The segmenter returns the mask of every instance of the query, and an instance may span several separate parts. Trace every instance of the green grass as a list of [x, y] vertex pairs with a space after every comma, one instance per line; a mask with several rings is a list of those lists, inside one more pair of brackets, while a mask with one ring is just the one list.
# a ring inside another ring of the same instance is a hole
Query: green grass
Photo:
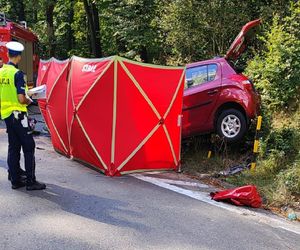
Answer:
[[[252, 143], [246, 142], [245, 141], [233, 146], [229, 145], [219, 138], [215, 136], [211, 138], [208, 136], [200, 136], [191, 139], [183, 143], [183, 155], [182, 159], [183, 163], [183, 170], [189, 173], [214, 174], [219, 172], [229, 167], [241, 164], [244, 164], [251, 155]], [[208, 158], [208, 153], [210, 151], [212, 152], [210, 160]]]

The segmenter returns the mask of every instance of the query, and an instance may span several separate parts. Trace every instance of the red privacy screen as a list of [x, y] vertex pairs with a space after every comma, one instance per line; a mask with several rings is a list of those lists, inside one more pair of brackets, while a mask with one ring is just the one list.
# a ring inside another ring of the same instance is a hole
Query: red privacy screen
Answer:
[[57, 151], [67, 156], [88, 164], [100, 170], [110, 176], [125, 174], [130, 172], [169, 169], [178, 169], [180, 161], [181, 121], [184, 80], [184, 68], [166, 67], [139, 63], [115, 56], [101, 59], [88, 59], [73, 57], [67, 61], [60, 61], [53, 59], [46, 61], [41, 61], [38, 80], [38, 85], [47, 84], [47, 99], [39, 101], [42, 113], [49, 128], [53, 145]]
[[68, 143], [66, 121], [66, 105], [67, 83], [66, 76], [67, 72], [67, 68], [69, 64], [69, 60], [64, 61], [60, 61], [53, 58], [51, 60], [45, 61], [40, 61], [38, 78], [37, 85], [47, 84], [46, 100], [39, 100], [39, 105], [45, 121], [49, 130], [51, 134], [51, 138], [54, 148], [58, 151], [68, 155]]

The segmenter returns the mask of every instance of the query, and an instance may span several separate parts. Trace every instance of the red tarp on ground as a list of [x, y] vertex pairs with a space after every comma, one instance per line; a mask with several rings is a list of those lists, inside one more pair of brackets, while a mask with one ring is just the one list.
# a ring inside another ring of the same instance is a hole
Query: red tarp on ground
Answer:
[[223, 201], [227, 202], [232, 203], [238, 206], [243, 206], [243, 205], [252, 207], [257, 208], [261, 207], [262, 203], [262, 200], [257, 190], [256, 186], [252, 185], [246, 185], [248, 186], [237, 187], [237, 188], [225, 190], [213, 193], [210, 194], [212, 198], [213, 199], [217, 201]]
[[181, 121], [184, 76], [184, 68], [164, 67], [138, 63], [115, 56], [110, 58], [96, 59], [86, 59], [75, 57], [68, 61], [61, 62], [54, 59], [47, 61], [41, 61], [38, 84], [47, 84], [47, 102], [40, 101], [42, 111], [50, 131], [54, 149], [66, 155], [97, 168], [111, 176], [123, 174], [136, 171], [164, 169], [178, 169], [180, 162]]

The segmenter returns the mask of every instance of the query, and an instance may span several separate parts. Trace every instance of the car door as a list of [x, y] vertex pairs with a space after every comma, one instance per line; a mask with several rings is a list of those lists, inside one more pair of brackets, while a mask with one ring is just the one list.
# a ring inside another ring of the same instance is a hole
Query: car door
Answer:
[[190, 136], [194, 134], [198, 134], [211, 131], [212, 129], [212, 122], [208, 121], [208, 120], [220, 94], [221, 86], [221, 69], [219, 63], [213, 63], [211, 64], [201, 65], [191, 68], [187, 68], [186, 73], [186, 88], [184, 92], [183, 111], [183, 137]]

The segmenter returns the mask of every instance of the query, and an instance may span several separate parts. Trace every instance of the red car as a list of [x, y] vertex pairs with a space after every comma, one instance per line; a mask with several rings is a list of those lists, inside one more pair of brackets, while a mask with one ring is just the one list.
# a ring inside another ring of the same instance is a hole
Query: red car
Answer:
[[198, 62], [187, 65], [186, 74], [186, 88], [184, 92], [183, 111], [183, 136], [184, 138], [202, 134], [216, 132], [228, 142], [235, 142], [241, 139], [246, 133], [252, 119], [254, 119], [259, 111], [260, 99], [252, 83], [247, 77], [240, 73], [236, 72], [233, 66], [234, 63], [245, 49], [256, 27], [262, 22], [258, 19], [247, 23], [243, 28], [232, 44], [225, 57]]

